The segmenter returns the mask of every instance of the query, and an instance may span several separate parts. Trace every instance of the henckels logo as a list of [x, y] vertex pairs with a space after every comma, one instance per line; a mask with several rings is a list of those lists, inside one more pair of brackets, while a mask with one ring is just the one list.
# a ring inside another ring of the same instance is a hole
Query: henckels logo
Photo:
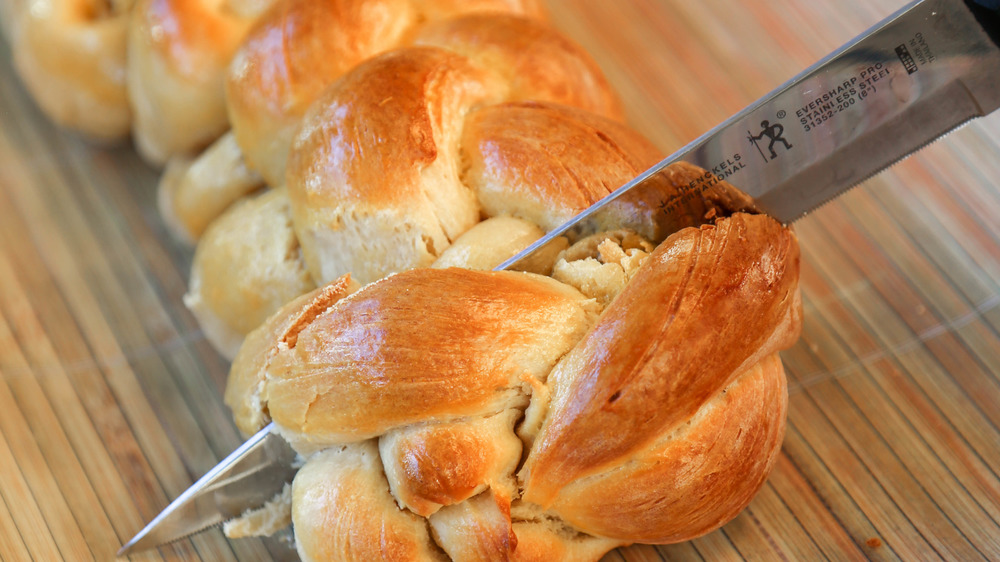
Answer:
[[[793, 145], [788, 142], [784, 137], [784, 127], [779, 123], [772, 123], [768, 120], [761, 121], [761, 131], [755, 135], [748, 130], [748, 140], [755, 146], [766, 163], [778, 157], [779, 153], [775, 149], [779, 143], [784, 147], [783, 152], [793, 148]], [[761, 146], [766, 138], [768, 142], [766, 149], [769, 153], [769, 156], [765, 155], [765, 151]], [[778, 115], [779, 119], [784, 116], [785, 111], [779, 111]]]

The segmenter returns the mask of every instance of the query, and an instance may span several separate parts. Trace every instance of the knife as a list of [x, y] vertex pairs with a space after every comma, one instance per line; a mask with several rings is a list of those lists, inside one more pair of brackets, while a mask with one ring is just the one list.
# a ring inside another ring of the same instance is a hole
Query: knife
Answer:
[[[681, 190], [681, 197], [695, 196], [721, 179], [737, 185], [754, 200], [756, 207], [786, 225], [975, 117], [984, 116], [1000, 107], [1000, 0], [920, 0], [912, 2], [770, 93], [646, 171], [496, 268], [517, 269], [522, 260], [567, 231], [584, 231], [600, 220], [600, 214], [609, 204], [631, 190], [641, 189], [673, 162], [686, 161], [708, 171]], [[256, 434], [178, 497], [118, 552], [120, 556], [177, 540], [235, 517], [275, 496], [293, 478], [295, 453], [275, 431], [273, 422]], [[661, 203], [668, 213], [673, 201]]]

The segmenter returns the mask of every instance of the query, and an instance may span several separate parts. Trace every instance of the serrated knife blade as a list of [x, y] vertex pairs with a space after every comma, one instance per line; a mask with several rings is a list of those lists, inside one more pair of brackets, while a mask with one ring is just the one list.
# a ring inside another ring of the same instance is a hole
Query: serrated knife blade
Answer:
[[259, 507], [279, 493], [287, 482], [291, 482], [296, 470], [294, 463], [297, 454], [275, 431], [273, 423], [262, 429], [209, 471], [170, 504], [117, 552], [119, 557], [175, 541], [241, 515], [247, 510]]
[[[692, 182], [679, 197], [693, 197], [719, 179], [727, 180], [752, 197], [757, 208], [785, 224], [790, 223], [972, 119], [988, 114], [1000, 107], [1000, 15], [997, 0], [921, 0], [910, 3], [770, 93], [679, 150], [505, 262], [500, 268], [517, 268], [519, 262], [555, 238], [571, 230], [587, 231], [586, 223], [602, 224], [600, 213], [623, 194], [657, 184], [654, 177], [674, 162], [686, 161], [712, 173]], [[667, 213], [676, 201], [662, 201], [661, 205]]]
[[[973, 118], [985, 115], [1000, 107], [1000, 15], [997, 11], [998, 0], [920, 0], [912, 2], [764, 97], [673, 154], [496, 268], [515, 270], [520, 262], [560, 235], [599, 218], [601, 211], [626, 192], [639, 189], [673, 162], [686, 161], [712, 172], [693, 182], [681, 196], [696, 194], [719, 177], [736, 185], [753, 198], [758, 209], [785, 223], [791, 222]], [[272, 431], [273, 424], [266, 427], [189, 488], [118, 552], [123, 555], [177, 540], [241, 514], [275, 496], [294, 475], [292, 449]], [[668, 213], [671, 200], [661, 204]]]

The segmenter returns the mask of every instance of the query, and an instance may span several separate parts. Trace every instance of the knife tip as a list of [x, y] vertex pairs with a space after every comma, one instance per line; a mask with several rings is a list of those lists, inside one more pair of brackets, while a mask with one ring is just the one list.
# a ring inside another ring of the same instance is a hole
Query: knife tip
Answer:
[[116, 557], [121, 558], [137, 552], [151, 548], [156, 546], [155, 542], [149, 540], [149, 526], [147, 526], [117, 550]]

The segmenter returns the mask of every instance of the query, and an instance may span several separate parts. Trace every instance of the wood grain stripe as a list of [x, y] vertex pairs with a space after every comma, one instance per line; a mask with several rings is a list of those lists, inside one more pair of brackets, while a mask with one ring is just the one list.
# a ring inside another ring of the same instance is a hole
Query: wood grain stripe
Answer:
[[[94, 449], [100, 451], [104, 448], [97, 439], [89, 419], [80, 406], [78, 398], [64, 377], [50, 370], [50, 376], [37, 377], [21, 376], [6, 377], [8, 384], [23, 410], [49, 467], [59, 485], [60, 492], [66, 499], [94, 556], [100, 560], [114, 557], [112, 546], [117, 538], [106, 513], [92, 508], [101, 504], [98, 493], [114, 492], [125, 493], [126, 489], [96, 491], [66, 430], [74, 434], [74, 442], [84, 449], [84, 457], [105, 460], [106, 456], [88, 454]], [[21, 350], [8, 332], [0, 331], [4, 344], [0, 344], [0, 354], [8, 370], [28, 372], [28, 362], [22, 353], [33, 354], [30, 348], [45, 344], [45, 339], [20, 285], [14, 277], [7, 260], [0, 254], [0, 284], [4, 289], [0, 294], [0, 306], [20, 341]], [[110, 469], [110, 463], [102, 463], [105, 470]]]
[[[0, 560], [28, 560], [31, 556], [24, 541], [20, 535], [8, 505], [4, 499], [2, 492], [0, 492]], [[10, 459], [12, 455], [1, 432], [0, 435], [0, 460]], [[5, 484], [6, 478], [0, 478], [0, 484]]]
[[[6, 437], [6, 443], [13, 458], [3, 463], [5, 479], [9, 477], [11, 481], [5, 482], [4, 491], [5, 502], [27, 512], [27, 518], [17, 525], [21, 535], [29, 545], [41, 544], [44, 550], [36, 554], [52, 560], [63, 558], [92, 561], [93, 556], [51, 469], [46, 461], [43, 449], [47, 436], [58, 430], [51, 419], [27, 419], [32, 415], [31, 406], [27, 412], [21, 410], [19, 399], [11, 389], [18, 377], [4, 377], [4, 384], [0, 384], [0, 430]], [[0, 318], [0, 349], [5, 360], [13, 355], [14, 342], [13, 335], [5, 318]], [[36, 502], [41, 497], [44, 501]]]

